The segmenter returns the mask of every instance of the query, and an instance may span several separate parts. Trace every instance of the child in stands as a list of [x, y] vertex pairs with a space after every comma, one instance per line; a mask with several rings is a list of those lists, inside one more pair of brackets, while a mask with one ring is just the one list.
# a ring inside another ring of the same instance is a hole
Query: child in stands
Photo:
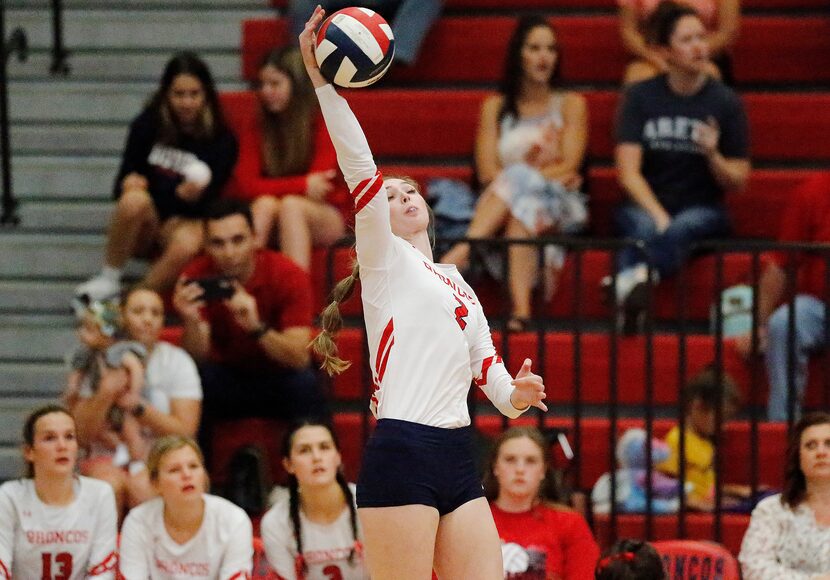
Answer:
[[365, 580], [369, 578], [363, 559], [361, 537], [355, 502], [355, 485], [347, 482], [343, 474], [339, 447], [334, 433], [328, 425], [317, 421], [305, 421], [290, 429], [283, 442], [283, 463], [289, 475], [289, 488], [277, 488], [273, 494], [274, 504], [261, 521], [261, 532], [268, 561], [280, 577], [286, 580], [297, 580], [307, 578], [341, 578], [347, 580]]
[[[140, 397], [144, 384], [144, 362], [147, 356], [147, 350], [140, 342], [120, 339], [119, 334], [119, 305], [115, 300], [103, 301], [87, 301], [84, 306], [77, 302], [76, 313], [79, 322], [77, 333], [80, 343], [69, 357], [70, 371], [63, 397], [65, 404], [71, 409], [75, 407], [81, 398], [83, 392], [96, 393], [103, 374], [115, 370], [123, 371], [125, 389]], [[143, 458], [146, 453], [137, 419], [115, 404], [108, 408], [106, 427], [92, 439], [83, 442], [94, 448], [103, 446], [113, 458], [113, 463], [120, 466], [126, 465], [132, 456]]]
[[667, 580], [668, 577], [659, 554], [653, 546], [646, 541], [631, 539], [624, 539], [619, 541], [607, 551], [599, 561], [595, 571], [595, 580]]
[[581, 580], [590, 577], [599, 555], [599, 549], [584, 518], [562, 502], [567, 502], [566, 494], [557, 475], [548, 465], [548, 445], [543, 434], [535, 427], [511, 427], [498, 438], [492, 450], [488, 470], [484, 475], [484, 485], [502, 545], [505, 578], [511, 580], [531, 580], [539, 578], [556, 578], [562, 580]]
[[[740, 394], [734, 381], [724, 373], [720, 379], [713, 365], [709, 365], [691, 379], [684, 388], [685, 407], [683, 424], [685, 429], [685, 479], [690, 488], [687, 492], [687, 503], [690, 508], [706, 511], [713, 511], [715, 502], [715, 449], [717, 430], [716, 422], [717, 406], [721, 404], [721, 417], [724, 422], [730, 419], [740, 406]], [[676, 425], [670, 430], [665, 439], [670, 451], [669, 458], [657, 466], [658, 470], [674, 477], [679, 477], [681, 425]], [[751, 491], [748, 486], [728, 484], [723, 486], [724, 506], [739, 509], [742, 501], [750, 499]]]
[[256, 239], [259, 246], [266, 247], [273, 243], [306, 271], [310, 270], [312, 246], [329, 246], [345, 235], [347, 221], [351, 214], [351, 200], [344, 182], [338, 176], [335, 151], [319, 111], [319, 105], [297, 48], [285, 47], [273, 51], [267, 55], [258, 71], [257, 95], [260, 109], [236, 129], [239, 137], [240, 155], [234, 176], [233, 195], [250, 201]]

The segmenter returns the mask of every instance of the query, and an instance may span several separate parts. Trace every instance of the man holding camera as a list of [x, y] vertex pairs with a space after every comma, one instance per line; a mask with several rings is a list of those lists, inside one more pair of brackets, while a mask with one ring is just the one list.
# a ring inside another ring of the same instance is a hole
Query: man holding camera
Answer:
[[304, 271], [287, 257], [270, 249], [256, 249], [250, 208], [243, 202], [231, 199], [219, 199], [211, 206], [205, 218], [205, 254], [194, 259], [182, 272], [174, 292], [173, 303], [184, 323], [182, 345], [198, 363], [204, 391], [201, 442], [209, 447], [212, 426], [216, 419], [262, 416], [293, 420], [303, 417], [327, 415], [327, 404], [316, 374], [310, 367], [311, 359], [307, 346], [311, 338], [312, 311], [310, 279]]

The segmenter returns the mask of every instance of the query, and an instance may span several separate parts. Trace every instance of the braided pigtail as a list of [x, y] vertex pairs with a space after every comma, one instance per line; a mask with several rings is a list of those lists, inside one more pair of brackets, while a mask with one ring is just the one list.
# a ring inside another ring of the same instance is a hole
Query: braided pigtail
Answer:
[[297, 556], [295, 562], [296, 575], [298, 579], [304, 579], [308, 569], [303, 554], [302, 535], [301, 531], [300, 510], [299, 487], [297, 478], [293, 475], [289, 475], [288, 479], [289, 497], [289, 513], [294, 531], [297, 552]]
[[322, 311], [321, 320], [322, 331], [311, 341], [311, 346], [314, 352], [323, 357], [321, 368], [327, 372], [330, 376], [341, 373], [350, 367], [351, 363], [338, 357], [338, 350], [335, 340], [335, 335], [341, 328], [343, 323], [339, 307], [341, 302], [345, 301], [352, 295], [355, 283], [359, 278], [359, 265], [355, 260], [351, 274], [338, 282], [332, 292], [332, 302]]
[[354, 558], [361, 549], [360, 543], [358, 539], [357, 520], [357, 515], [352, 492], [344, 475], [341, 469], [337, 471], [336, 480], [341, 489], [350, 513], [350, 521], [353, 538], [353, 543], [348, 560], [350, 564], [354, 564]]

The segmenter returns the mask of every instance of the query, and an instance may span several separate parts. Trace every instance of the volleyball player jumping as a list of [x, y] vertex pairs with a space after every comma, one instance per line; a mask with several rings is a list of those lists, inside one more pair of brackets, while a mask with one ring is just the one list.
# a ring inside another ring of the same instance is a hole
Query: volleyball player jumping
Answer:
[[[321, 75], [314, 53], [315, 33], [325, 13], [318, 5], [299, 38], [305, 66], [314, 85], [328, 129], [336, 149], [339, 164], [354, 199], [357, 266], [354, 273], [335, 288], [335, 302], [323, 313], [323, 332], [314, 342], [318, 351], [327, 356], [324, 365], [330, 372], [341, 370], [348, 364], [338, 359], [330, 332], [339, 327], [338, 303], [359, 275], [375, 390], [370, 404], [378, 422], [365, 450], [357, 488], [358, 515], [364, 532], [366, 559], [373, 580], [429, 578], [434, 567], [440, 578], [503, 579], [500, 542], [475, 464], [467, 396], [473, 379], [502, 413], [514, 419], [532, 405], [546, 411], [543, 379], [531, 372], [531, 361], [526, 359], [515, 380], [508, 374], [492, 343], [489, 327], [478, 298], [454, 267], [434, 263], [428, 232], [430, 211], [416, 184], [408, 179], [384, 179], [375, 164], [363, 131], [347, 103]], [[387, 129], [404, 141], [410, 137], [393, 126]]]

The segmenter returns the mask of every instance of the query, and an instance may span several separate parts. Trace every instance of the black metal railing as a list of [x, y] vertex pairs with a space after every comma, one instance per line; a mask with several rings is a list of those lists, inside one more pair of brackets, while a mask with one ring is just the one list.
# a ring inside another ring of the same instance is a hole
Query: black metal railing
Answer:
[[71, 70], [67, 60], [69, 53], [65, 46], [64, 37], [63, 0], [51, 0], [52, 28], [52, 58], [50, 66], [50, 73], [53, 75], [67, 76]]
[[11, 172], [11, 151], [9, 125], [8, 85], [8, 61], [14, 54], [22, 63], [27, 57], [28, 49], [26, 33], [20, 28], [15, 28], [7, 39], [6, 34], [5, 3], [0, 1], [0, 45], [2, 61], [0, 65], [0, 172], [2, 172], [2, 214], [0, 214], [0, 225], [16, 225], [20, 222], [17, 213], [17, 201], [13, 192], [13, 184]]
[[[787, 408], [787, 429], [779, 429], [783, 440], [797, 416], [800, 395], [796, 390], [795, 300], [798, 286], [796, 258], [811, 254], [824, 264], [824, 344], [830, 339], [830, 244], [728, 240], [696, 243], [691, 251], [711, 255], [713, 266], [710, 303], [714, 305], [708, 330], [702, 330], [707, 321], [690, 317], [690, 303], [695, 288], [687, 265], [676, 277], [675, 312], [665, 315], [666, 296], [661, 296], [664, 317], [657, 319], [657, 295], [653, 289], [648, 292], [648, 313], [641, 337], [625, 338], [618, 329], [614, 297], [603, 317], [583, 317], [586, 285], [599, 282], [595, 279], [586, 281], [584, 263], [588, 252], [601, 252], [613, 259], [621, 249], [632, 246], [645, 253], [643, 244], [628, 240], [606, 240], [560, 237], [528, 240], [471, 240], [473, 260], [482, 253], [477, 248], [500, 252], [506, 272], [508, 244], [555, 245], [566, 247], [570, 258], [572, 307], [567, 318], [553, 318], [547, 305], [536, 302], [538, 316], [530, 332], [536, 334], [535, 348], [541, 374], [549, 365], [546, 339], [553, 333], [565, 333], [573, 340], [572, 361], [573, 374], [572, 397], [567, 401], [557, 400], [556, 390], [567, 387], [554, 377], [547, 377], [550, 413], [534, 413], [530, 419], [543, 428], [567, 426], [575, 456], [569, 468], [579, 487], [588, 488], [594, 483], [586, 480], [586, 453], [594, 442], [584, 440], [584, 431], [590, 420], [608, 419], [606, 461], [611, 480], [609, 514], [586, 513], [603, 545], [611, 544], [620, 534], [620, 516], [639, 524], [640, 528], [625, 527], [623, 531], [643, 530], [637, 534], [652, 540], [656, 534], [655, 524], [664, 517], [653, 510], [654, 489], [648, 484], [645, 510], [635, 514], [623, 513], [618, 506], [615, 450], [622, 425], [634, 423], [644, 426], [648, 442], [658, 432], [655, 423], [659, 415], [679, 425], [679, 480], [684, 487], [687, 480], [686, 457], [686, 405], [683, 386], [689, 374], [689, 338], [705, 333], [712, 336], [711, 356], [722, 401], [724, 397], [723, 377], [727, 374], [721, 296], [724, 289], [735, 281], [735, 271], [727, 265], [730, 255], [744, 255], [739, 280], [752, 288], [751, 328], [748, 396], [741, 418], [748, 425], [749, 467], [739, 474], [755, 498], [762, 486], [760, 449], [764, 402], [758, 399], [763, 386], [760, 354], [758, 297], [764, 256], [775, 251], [787, 257], [786, 277], [787, 281], [786, 304], [789, 312]], [[681, 492], [673, 537], [724, 541], [724, 517], [732, 518], [723, 493], [725, 482], [725, 418], [722, 407], [717, 406], [714, 438], [715, 493], [713, 509], [701, 517], [689, 508], [686, 495]], [[582, 389], [585, 356], [581, 347], [585, 329], [608, 336], [608, 379], [607, 400], [590, 411]], [[668, 376], [655, 377], [655, 362], [663, 354], [655, 349], [656, 334], [673, 336], [678, 341], [675, 404], [657, 404], [655, 382], [673, 379]], [[624, 405], [620, 401], [621, 389], [637, 385], [621, 385], [620, 350], [627, 340], [643, 340], [643, 395], [633, 403], [630, 395]], [[503, 329], [497, 342], [506, 364], [532, 353], [518, 353], [505, 324], [506, 314], [487, 316]], [[827, 409], [830, 402], [830, 348], [823, 348], [823, 394], [821, 407]], [[475, 425], [491, 412], [471, 399], [471, 414]], [[652, 481], [651, 445], [646, 446], [646, 482]], [[371, 372], [366, 365], [364, 373], [366, 395], [371, 387]], [[701, 521], [711, 526], [711, 533], [701, 538]], [[368, 433], [369, 413], [364, 407], [364, 437]], [[779, 483], [784, 473], [775, 474], [774, 482]], [[735, 464], [730, 462], [731, 474], [737, 473]], [[660, 535], [666, 535], [664, 519]], [[501, 283], [503, 298], [508, 298]], [[695, 526], [689, 527], [693, 515]], [[627, 415], [635, 421], [624, 420]]]

